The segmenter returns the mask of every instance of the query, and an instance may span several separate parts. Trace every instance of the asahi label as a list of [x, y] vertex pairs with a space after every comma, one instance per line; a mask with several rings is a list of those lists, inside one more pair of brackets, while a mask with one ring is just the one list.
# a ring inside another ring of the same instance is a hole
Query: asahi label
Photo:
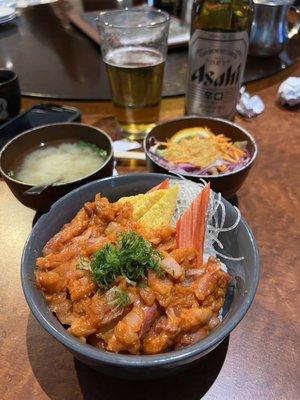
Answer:
[[231, 119], [234, 116], [240, 88], [242, 83], [248, 48], [248, 36], [246, 32], [221, 33], [196, 30], [193, 34], [190, 42], [189, 53], [189, 61], [188, 82], [186, 98], [186, 108], [188, 114], [206, 115], [215, 116]]

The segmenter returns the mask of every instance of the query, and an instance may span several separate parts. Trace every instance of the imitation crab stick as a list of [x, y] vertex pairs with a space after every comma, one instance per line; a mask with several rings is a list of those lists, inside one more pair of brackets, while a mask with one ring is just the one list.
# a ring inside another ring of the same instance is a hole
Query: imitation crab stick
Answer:
[[176, 243], [178, 248], [188, 247], [192, 247], [196, 249], [199, 253], [197, 260], [197, 264], [198, 266], [202, 265], [203, 261], [204, 241], [205, 237], [207, 213], [208, 209], [210, 194], [210, 184], [208, 183], [194, 201], [190, 205], [186, 211], [184, 212], [178, 221], [176, 227]]
[[150, 189], [147, 193], [150, 193], [160, 189], [168, 189], [169, 187], [169, 180], [167, 179], [161, 182], [161, 183]]

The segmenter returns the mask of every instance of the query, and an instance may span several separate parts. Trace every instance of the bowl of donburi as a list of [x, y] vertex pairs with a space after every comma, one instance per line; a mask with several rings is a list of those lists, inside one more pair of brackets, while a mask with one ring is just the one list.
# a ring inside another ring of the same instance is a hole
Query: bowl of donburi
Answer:
[[238, 210], [211, 190], [209, 186], [158, 174], [137, 174], [104, 179], [90, 183], [73, 191], [53, 205], [50, 211], [39, 219], [26, 242], [22, 258], [21, 274], [23, 290], [29, 307], [40, 324], [80, 360], [97, 369], [114, 375], [135, 378], [159, 377], [187, 366], [212, 350], [229, 334], [245, 315], [253, 300], [258, 282], [259, 268], [258, 252], [253, 235]]

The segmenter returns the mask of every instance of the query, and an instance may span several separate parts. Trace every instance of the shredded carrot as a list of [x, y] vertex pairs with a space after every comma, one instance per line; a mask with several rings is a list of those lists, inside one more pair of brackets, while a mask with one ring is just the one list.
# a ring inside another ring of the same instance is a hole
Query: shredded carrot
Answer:
[[222, 165], [217, 168], [222, 172], [223, 172], [228, 168], [224, 165]]
[[234, 151], [241, 156], [243, 156], [245, 152], [237, 147], [236, 148], [235, 146]]
[[228, 155], [225, 155], [223, 156], [224, 160], [225, 160], [229, 162], [234, 163], [236, 160]]

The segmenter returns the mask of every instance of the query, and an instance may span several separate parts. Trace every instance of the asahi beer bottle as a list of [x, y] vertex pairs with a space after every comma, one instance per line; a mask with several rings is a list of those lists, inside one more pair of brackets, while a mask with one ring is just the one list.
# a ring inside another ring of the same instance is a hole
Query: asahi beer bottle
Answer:
[[194, 0], [192, 11], [191, 39], [189, 45], [188, 78], [186, 98], [186, 110], [187, 114], [215, 116], [230, 119], [234, 117], [240, 89], [242, 83], [248, 50], [249, 34], [252, 20], [253, 10], [252, 0]]

